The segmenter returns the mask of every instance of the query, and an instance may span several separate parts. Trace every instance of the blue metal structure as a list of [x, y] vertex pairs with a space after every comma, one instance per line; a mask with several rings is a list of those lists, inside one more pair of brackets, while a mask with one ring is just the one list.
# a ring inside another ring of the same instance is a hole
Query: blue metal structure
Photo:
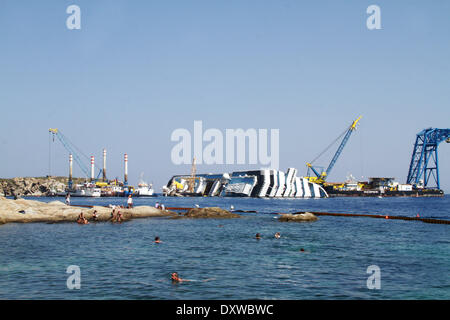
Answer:
[[[420, 185], [423, 183], [423, 188], [435, 188], [440, 189], [439, 172], [438, 149], [439, 144], [444, 141], [450, 144], [450, 129], [445, 129], [429, 128], [423, 130], [419, 133], [417, 135], [412, 156], [408, 173], [407, 184]], [[435, 185], [430, 186], [430, 180], [434, 181]]]
[[[60, 130], [56, 129], [49, 129], [49, 133], [53, 136], [53, 142], [54, 140], [55, 135], [69, 153], [70, 154], [72, 154], [73, 158], [85, 175], [87, 179], [90, 175], [88, 167], [84, 164], [84, 163], [80, 157], [80, 154], [84, 157], [89, 161], [89, 158], [80, 150], [66, 137], [62, 134]], [[100, 170], [96, 179], [97, 181], [102, 173], [102, 169], [98, 169]], [[73, 187], [72, 186], [72, 181], [69, 181], [69, 188]]]
[[[328, 176], [342, 152], [350, 137], [354, 130], [356, 130], [356, 126], [362, 117], [362, 116], [353, 121], [349, 128], [342, 134], [329, 146], [310, 163], [307, 163], [308, 169], [308, 176], [309, 176], [309, 168], [313, 171], [316, 176], [317, 177], [306, 177], [312, 182], [321, 183], [325, 182], [326, 177]], [[327, 169], [320, 174], [311, 164], [316, 160], [330, 148], [336, 141], [342, 137], [343, 134], [344, 136], [339, 146], [327, 168]]]

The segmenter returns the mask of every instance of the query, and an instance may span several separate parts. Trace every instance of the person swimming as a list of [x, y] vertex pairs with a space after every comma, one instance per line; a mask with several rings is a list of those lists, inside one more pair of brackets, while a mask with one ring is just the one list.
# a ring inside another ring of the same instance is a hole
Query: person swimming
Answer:
[[185, 279], [181, 279], [176, 271], [171, 274], [171, 278], [172, 282], [180, 283], [181, 282], [191, 281], [192, 280]]
[[257, 240], [261, 239], [261, 237], [260, 233], [256, 233], [255, 237]]
[[279, 232], [276, 232], [274, 236], [275, 236], [276, 239], [279, 239], [281, 236]]
[[177, 272], [173, 272], [171, 275], [171, 279], [173, 283], [190, 282], [205, 282], [213, 280], [217, 279], [215, 278], [210, 278], [202, 280], [198, 280], [184, 279], [180, 278]]
[[161, 243], [160, 237], [158, 236], [156, 236], [154, 242], [155, 243], [159, 244], [160, 243]]

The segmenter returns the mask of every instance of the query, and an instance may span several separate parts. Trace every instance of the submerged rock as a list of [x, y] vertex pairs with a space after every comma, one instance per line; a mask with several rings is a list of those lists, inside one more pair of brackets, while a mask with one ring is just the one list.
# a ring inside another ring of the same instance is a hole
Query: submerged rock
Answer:
[[278, 221], [283, 222], [302, 222], [315, 221], [319, 219], [313, 214], [309, 212], [303, 212], [305, 213], [297, 214], [282, 214], [278, 219]]
[[220, 208], [218, 207], [207, 207], [205, 208], [195, 208], [191, 209], [184, 213], [182, 213], [177, 217], [192, 218], [237, 218], [241, 216], [239, 215], [231, 212]]

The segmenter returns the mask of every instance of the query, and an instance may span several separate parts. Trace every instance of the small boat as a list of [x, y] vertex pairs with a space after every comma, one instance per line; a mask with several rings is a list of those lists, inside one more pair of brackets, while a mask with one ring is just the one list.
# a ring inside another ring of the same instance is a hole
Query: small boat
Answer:
[[134, 195], [140, 197], [154, 197], [154, 191], [152, 187], [152, 184], [148, 185], [148, 184], [144, 182], [140, 182], [142, 183], [139, 183]]
[[82, 185], [77, 185], [74, 190], [70, 190], [69, 192], [72, 197], [100, 197], [101, 195], [101, 188], [96, 187], [95, 184], [91, 183], [85, 183]]

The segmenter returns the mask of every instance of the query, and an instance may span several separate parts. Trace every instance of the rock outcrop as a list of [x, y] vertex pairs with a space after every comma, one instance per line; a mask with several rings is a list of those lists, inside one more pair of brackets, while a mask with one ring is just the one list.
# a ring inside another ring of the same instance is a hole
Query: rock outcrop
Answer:
[[41, 177], [37, 178], [31, 177], [17, 177], [10, 179], [0, 179], [0, 194], [3, 194], [3, 196], [44, 196], [49, 195], [53, 193], [60, 192], [64, 192], [65, 188], [66, 188], [67, 178], [63, 177]]
[[309, 212], [303, 212], [305, 213], [293, 214], [282, 214], [278, 219], [278, 221], [283, 222], [304, 222], [315, 221], [319, 219], [313, 214]]
[[[92, 214], [96, 209], [99, 221], [109, 221], [111, 217], [112, 208], [99, 206], [95, 206], [91, 208], [78, 207], [74, 206], [68, 206], [59, 201], [54, 201], [47, 203], [39, 201], [21, 199], [13, 200], [0, 197], [0, 224], [12, 222], [22, 223], [33, 222], [47, 222], [51, 223], [64, 222], [75, 222], [82, 211], [85, 217], [92, 222]], [[173, 212], [148, 206], [138, 206], [131, 209], [118, 208], [123, 215], [122, 217], [124, 221], [129, 219], [151, 217], [167, 217], [177, 215]]]
[[241, 216], [239, 215], [231, 212], [220, 208], [218, 207], [207, 207], [203, 208], [194, 208], [190, 209], [186, 212], [179, 215], [178, 218], [238, 218]]

